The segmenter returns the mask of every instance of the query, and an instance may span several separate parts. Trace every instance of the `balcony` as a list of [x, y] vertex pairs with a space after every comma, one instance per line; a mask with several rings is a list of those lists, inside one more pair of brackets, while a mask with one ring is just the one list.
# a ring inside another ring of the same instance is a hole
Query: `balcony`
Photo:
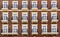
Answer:
[[1, 20], [3, 24], [4, 23], [8, 23], [8, 20]]
[[18, 30], [16, 29], [15, 31], [13, 28], [12, 33], [12, 35], [18, 35]]
[[12, 23], [18, 23], [18, 20], [12, 20]]
[[45, 34], [49, 35], [50, 34], [51, 35], [56, 34], [60, 34], [57, 32], [42, 32], [42, 35], [47, 35]]
[[8, 11], [8, 8], [2, 8], [2, 11]]
[[47, 20], [42, 20], [42, 23], [47, 22], [49, 21]]
[[18, 32], [14, 32], [2, 31], [2, 33], [0, 34], [5, 35], [18, 35]]
[[18, 8], [12, 8], [12, 11], [18, 11]]
[[26, 20], [22, 20], [22, 23], [28, 23], [28, 22], [27, 18]]
[[36, 20], [32, 20], [32, 23], [38, 23], [38, 22], [37, 18]]
[[37, 30], [32, 29], [32, 34], [35, 35], [33, 34], [38, 34]]
[[28, 11], [28, 8], [23, 8], [20, 10], [24, 11]]
[[52, 11], [58, 10], [57, 6], [56, 8], [51, 8]]
[[28, 34], [28, 30], [27, 29], [23, 29], [22, 32], [22, 34], [26, 34], [24, 35]]
[[32, 8], [31, 11], [37, 11], [39, 9], [37, 8]]
[[56, 20], [52, 20], [51, 22], [53, 23], [54, 22], [58, 22], [57, 18]]
[[18, 35], [18, 33], [12, 33], [14, 32], [10, 33], [9, 32], [7, 33], [3, 33], [3, 32], [0, 34], [5, 35]]
[[43, 8], [40, 10], [44, 11], [48, 10], [48, 8]]

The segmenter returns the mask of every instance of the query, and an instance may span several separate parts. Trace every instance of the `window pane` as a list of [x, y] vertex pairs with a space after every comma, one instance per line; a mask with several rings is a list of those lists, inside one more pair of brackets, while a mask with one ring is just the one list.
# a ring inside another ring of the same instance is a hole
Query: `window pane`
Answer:
[[8, 8], [8, 2], [3, 2], [3, 8]]
[[56, 14], [52, 14], [52, 20], [56, 20], [57, 19], [57, 15]]
[[46, 2], [42, 2], [42, 8], [47, 8], [47, 6]]
[[23, 1], [22, 8], [27, 8], [27, 4], [28, 3], [24, 2]]
[[32, 8], [37, 8], [37, 6], [36, 2], [32, 2]]
[[17, 30], [18, 27], [17, 26], [13, 26], [13, 30], [12, 28], [13, 32], [17, 32], [18, 28]]
[[42, 26], [42, 32], [47, 32], [47, 27], [46, 26]]
[[52, 2], [51, 6], [53, 7], [51, 8], [56, 8], [57, 7], [57, 3], [56, 2]]
[[3, 20], [8, 20], [8, 15], [6, 14], [3, 15]]
[[32, 31], [33, 32], [37, 32], [37, 26], [33, 26]]
[[8, 28], [9, 27], [5, 26], [4, 25], [3, 30], [4, 33], [8, 32]]
[[52, 32], [57, 32], [57, 27], [56, 26], [52, 26]]
[[17, 20], [18, 19], [18, 15], [17, 14], [13, 14], [13, 20]]
[[22, 31], [23, 32], [27, 32], [27, 26], [23, 26]]
[[42, 20], [47, 20], [47, 18], [46, 14], [42, 14]]
[[27, 14], [23, 14], [22, 17], [23, 20], [27, 20]]
[[37, 20], [37, 16], [38, 15], [34, 14], [33, 13], [32, 20]]
[[18, 6], [17, 2], [14, 2], [13, 7], [14, 8], [18, 8]]

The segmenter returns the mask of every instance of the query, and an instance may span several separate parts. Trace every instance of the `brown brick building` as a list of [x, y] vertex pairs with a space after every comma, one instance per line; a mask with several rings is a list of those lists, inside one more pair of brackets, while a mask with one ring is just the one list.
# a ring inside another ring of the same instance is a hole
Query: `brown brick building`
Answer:
[[0, 37], [60, 37], [60, 2], [59, 4], [60, 0], [0, 0]]

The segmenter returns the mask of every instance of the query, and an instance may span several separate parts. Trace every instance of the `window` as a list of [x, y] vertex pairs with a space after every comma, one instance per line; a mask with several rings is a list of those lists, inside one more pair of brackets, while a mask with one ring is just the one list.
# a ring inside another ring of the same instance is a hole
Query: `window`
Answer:
[[37, 1], [32, 1], [32, 8], [37, 8]]
[[3, 33], [7, 33], [8, 31], [8, 25], [3, 25]]
[[32, 20], [37, 20], [37, 12], [33, 12], [32, 15]]
[[41, 4], [42, 4], [42, 8], [47, 8], [47, 1], [42, 1]]
[[47, 25], [46, 24], [42, 24], [42, 32], [47, 32]]
[[32, 25], [32, 32], [37, 32], [37, 25]]
[[42, 12], [42, 20], [47, 20], [47, 12]]
[[52, 24], [51, 27], [51, 32], [57, 32], [57, 24]]
[[22, 8], [27, 8], [28, 6], [28, 2], [26, 1], [22, 1]]
[[14, 33], [18, 31], [18, 25], [12, 25], [12, 32], [14, 32]]
[[28, 25], [22, 25], [22, 32], [27, 32], [28, 28]]
[[57, 12], [52, 12], [51, 14], [52, 20], [56, 20], [57, 18]]
[[18, 18], [18, 12], [13, 12], [12, 16], [13, 14], [13, 20], [17, 20]]
[[8, 8], [8, 1], [3, 1], [3, 8]]
[[57, 6], [57, 1], [51, 1], [51, 6], [52, 8], [56, 8]]
[[13, 8], [18, 8], [18, 1], [13, 1], [12, 4]]
[[22, 20], [27, 20], [28, 16], [28, 13], [27, 12], [23, 12], [22, 15]]
[[5, 13], [4, 11], [3, 16], [3, 20], [8, 20], [8, 12]]

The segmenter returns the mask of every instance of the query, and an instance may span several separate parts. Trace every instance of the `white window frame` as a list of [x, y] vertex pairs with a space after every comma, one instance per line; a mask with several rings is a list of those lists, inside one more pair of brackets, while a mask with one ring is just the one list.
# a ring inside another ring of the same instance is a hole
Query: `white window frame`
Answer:
[[[22, 12], [22, 20], [27, 20], [28, 17], [28, 12]], [[23, 16], [24, 16], [24, 14], [26, 14], [26, 17], [24, 19]], [[27, 18], [26, 17], [27, 17]]]
[[55, 17], [56, 15], [56, 19], [52, 19], [52, 20], [57, 20], [57, 16], [57, 12], [51, 12], [51, 18], [52, 18], [53, 14], [56, 14]]
[[46, 14], [46, 19], [42, 18], [42, 20], [47, 20], [47, 12], [41, 12], [41, 16], [43, 17], [44, 15], [42, 14]]
[[[33, 20], [37, 20], [37, 16], [38, 15], [37, 12], [32, 12], [32, 21]], [[33, 15], [34, 16], [33, 14], [36, 14], [35, 17], [36, 15], [36, 18], [33, 19]]]
[[18, 24], [13, 24], [12, 27], [12, 32], [15, 33], [14, 30], [14, 26], [17, 26], [16, 30], [17, 29], [18, 31]]
[[[14, 20], [17, 20], [18, 18], [18, 14], [18, 12], [12, 12], [13, 21]], [[17, 14], [17, 15], [15, 15], [16, 16], [17, 16], [17, 19], [15, 19], [14, 17], [14, 14]]]
[[[26, 24], [22, 24], [22, 32], [27, 32], [28, 28], [28, 25]], [[23, 27], [26, 26], [26, 28]], [[23, 31], [23, 29], [24, 29], [24, 30]]]
[[28, 8], [28, 2], [29, 1], [22, 1], [22, 6], [24, 3], [25, 2], [26, 2], [27, 6], [27, 7], [21, 7], [24, 8]]
[[[6, 24], [2, 25], [3, 33], [8, 33], [8, 25], [7, 24], [5, 25]], [[7, 32], [4, 31], [4, 26], [7, 26]]]
[[47, 8], [47, 1], [41, 1], [41, 4], [45, 4], [42, 2], [46, 2], [46, 7], [41, 7], [43, 8]]
[[[4, 2], [6, 2], [7, 2], [7, 6], [8, 4], [8, 1], [1, 1], [3, 2], [2, 4], [3, 4], [3, 8], [4, 8], [4, 4], [6, 4]], [[9, 7], [7, 7], [7, 8], [8, 8]]]
[[[32, 33], [33, 32], [37, 32], [38, 30], [37, 24], [32, 24]], [[37, 30], [35, 31], [33, 29], [34, 28], [33, 25], [34, 27], [35, 25]]]
[[47, 31], [47, 24], [42, 24], [42, 33], [43, 31], [43, 26], [46, 26], [46, 33]]
[[36, 8], [38, 7], [33, 7], [33, 3], [34, 4], [33, 2], [36, 2], [36, 6], [37, 5], [37, 1], [33, 1], [32, 2], [32, 8]]
[[51, 7], [54, 8], [58, 8], [56, 7], [52, 7], [53, 2], [55, 2], [54, 5], [55, 3], [57, 7], [57, 1], [51, 1]]
[[[16, 7], [13, 6], [14, 2], [16, 2], [18, 6], [18, 1], [12, 1], [12, 6], [13, 8], [16, 8]], [[18, 8], [18, 7], [17, 8]]]
[[[8, 20], [8, 16], [8, 12], [3, 12], [3, 16], [3, 20]], [[4, 17], [5, 15], [4, 14], [7, 14], [7, 19], [5, 18]]]
[[55, 32], [52, 30], [53, 26], [56, 26], [56, 33], [57, 31], [57, 24], [51, 24], [51, 32]]

